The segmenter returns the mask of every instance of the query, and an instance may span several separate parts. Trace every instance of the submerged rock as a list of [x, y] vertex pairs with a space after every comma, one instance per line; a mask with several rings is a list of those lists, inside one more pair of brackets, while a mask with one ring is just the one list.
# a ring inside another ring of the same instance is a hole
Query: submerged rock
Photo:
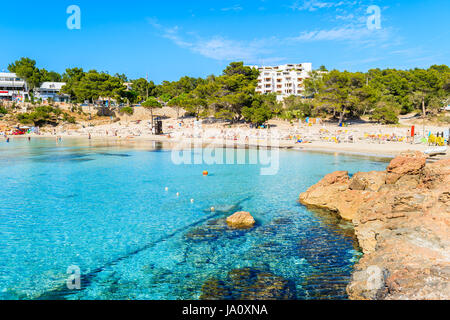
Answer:
[[202, 287], [202, 293], [200, 297], [200, 300], [224, 300], [229, 299], [232, 297], [228, 287], [225, 284], [225, 283], [219, 280], [215, 279], [210, 279], [205, 282]]
[[228, 226], [233, 228], [240, 229], [247, 229], [251, 228], [255, 225], [255, 221], [254, 219], [249, 212], [245, 212], [241, 211], [243, 212], [237, 212], [231, 216], [229, 216], [226, 220]]
[[209, 221], [204, 225], [189, 230], [183, 237], [188, 241], [197, 242], [210, 241], [214, 241], [220, 238], [232, 239], [243, 235], [243, 231], [235, 229], [230, 229], [227, 224], [225, 218], [220, 218]]
[[357, 173], [348, 181], [344, 172], [338, 172], [327, 176], [300, 196], [300, 201], [307, 206], [324, 208], [338, 213], [343, 219], [351, 219], [355, 227], [355, 233], [364, 255], [355, 267], [351, 282], [347, 287], [347, 293], [351, 299], [450, 299], [450, 160], [444, 160], [426, 165], [426, 156], [417, 152], [408, 152], [392, 160], [385, 172]]
[[225, 281], [220, 281], [216, 279], [207, 280], [202, 287], [202, 293], [199, 299], [206, 300], [228, 299], [235, 300], [280, 300], [295, 299], [296, 296], [294, 283], [279, 276], [274, 275], [269, 272], [250, 268], [243, 268], [241, 269], [234, 269], [229, 272]]

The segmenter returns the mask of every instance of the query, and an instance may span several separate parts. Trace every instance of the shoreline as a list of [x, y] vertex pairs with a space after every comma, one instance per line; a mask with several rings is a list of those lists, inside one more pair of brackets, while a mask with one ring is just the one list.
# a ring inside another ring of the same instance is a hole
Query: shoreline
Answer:
[[[315, 152], [331, 154], [335, 153], [348, 155], [378, 157], [382, 158], [391, 159], [406, 151], [418, 151], [423, 152], [430, 147], [426, 145], [410, 144], [402, 142], [394, 142], [381, 144], [375, 143], [342, 143], [336, 144], [323, 142], [297, 143], [289, 141], [277, 141], [277, 143], [273, 143], [269, 140], [247, 143], [239, 141], [227, 140], [218, 141], [213, 139], [189, 138], [170, 138], [164, 135], [163, 136], [151, 135], [127, 137], [105, 136], [93, 136], [89, 141], [88, 136], [67, 134], [53, 135], [48, 134], [38, 135], [34, 135], [14, 136], [10, 136], [11, 141], [15, 139], [25, 140], [29, 137], [32, 139], [56, 139], [59, 135], [62, 139], [79, 140], [84, 140], [97, 143], [106, 142], [112, 142], [121, 144], [140, 145], [144, 148], [146, 143], [161, 142], [180, 148], [191, 146], [204, 148], [211, 147], [238, 148], [276, 148], [282, 150], [291, 150], [309, 152]], [[446, 155], [442, 158], [448, 158], [450, 155]]]

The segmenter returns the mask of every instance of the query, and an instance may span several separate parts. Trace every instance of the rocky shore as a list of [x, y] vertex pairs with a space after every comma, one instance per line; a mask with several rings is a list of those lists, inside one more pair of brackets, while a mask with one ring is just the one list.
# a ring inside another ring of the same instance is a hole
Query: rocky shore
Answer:
[[450, 299], [450, 160], [446, 159], [430, 164], [426, 164], [426, 158], [421, 152], [406, 152], [393, 159], [385, 171], [357, 173], [351, 177], [344, 171], [335, 172], [326, 176], [318, 183], [300, 195], [300, 202], [310, 208], [326, 209], [337, 214], [344, 219], [352, 221], [359, 244], [364, 254], [363, 258], [357, 263], [347, 290], [350, 299], [383, 299], [387, 300], [402, 299]]

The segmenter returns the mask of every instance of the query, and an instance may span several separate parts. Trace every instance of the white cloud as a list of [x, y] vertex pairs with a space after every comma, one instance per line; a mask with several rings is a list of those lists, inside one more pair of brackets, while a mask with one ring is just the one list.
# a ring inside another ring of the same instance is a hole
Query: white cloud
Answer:
[[303, 0], [302, 2], [298, 1], [294, 2], [291, 6], [290, 8], [296, 11], [315, 11], [319, 9], [337, 7], [344, 5], [345, 5], [345, 1], [333, 2], [328, 2], [317, 0]]
[[[257, 62], [261, 60], [266, 56], [270, 56], [272, 52], [266, 48], [268, 39], [264, 39], [248, 41], [241, 41], [230, 39], [217, 35], [207, 38], [198, 36], [191, 32], [184, 32], [177, 26], [168, 28], [161, 25], [154, 19], [149, 19], [148, 21], [153, 27], [161, 32], [160, 36], [164, 38], [168, 39], [178, 46], [184, 48], [208, 58], [221, 61], [243, 60], [249, 63]], [[275, 59], [280, 60], [284, 58], [270, 58], [271, 60]]]
[[351, 14], [340, 15], [336, 15], [336, 20], [342, 20], [344, 21], [353, 20], [355, 19], [355, 15], [350, 13]]
[[231, 7], [221, 8], [221, 11], [237, 11], [235, 12], [240, 11], [241, 11], [244, 9], [239, 5], [235, 5]]
[[169, 40], [179, 47], [187, 49], [194, 53], [199, 54], [210, 59], [225, 61], [242, 60], [247, 63], [276, 62], [284, 61], [285, 58], [273, 57], [277, 50], [284, 49], [303, 43], [324, 41], [322, 42], [344, 42], [361, 48], [366, 47], [374, 47], [385, 48], [394, 45], [398, 40], [393, 35], [392, 30], [385, 28], [378, 30], [369, 30], [364, 23], [357, 23], [354, 21], [346, 25], [342, 25], [331, 29], [322, 29], [303, 31], [299, 35], [281, 38], [274, 37], [249, 40], [238, 40], [232, 39], [219, 35], [215, 35], [208, 37], [200, 36], [191, 32], [185, 32], [178, 27], [164, 27], [155, 20], [149, 20], [149, 23], [156, 29], [160, 31], [160, 36]]
[[290, 39], [297, 41], [334, 41], [353, 40], [357, 40], [370, 37], [372, 32], [370, 30], [362, 28], [342, 27], [326, 30], [318, 30], [303, 32], [298, 36]]

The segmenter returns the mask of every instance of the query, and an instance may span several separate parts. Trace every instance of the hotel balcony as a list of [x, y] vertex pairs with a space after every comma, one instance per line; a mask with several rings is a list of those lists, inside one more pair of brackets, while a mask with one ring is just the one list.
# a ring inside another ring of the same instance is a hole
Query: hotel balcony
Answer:
[[21, 80], [17, 81], [3, 80], [0, 77], [0, 88], [10, 87], [15, 88], [25, 88], [25, 81]]

